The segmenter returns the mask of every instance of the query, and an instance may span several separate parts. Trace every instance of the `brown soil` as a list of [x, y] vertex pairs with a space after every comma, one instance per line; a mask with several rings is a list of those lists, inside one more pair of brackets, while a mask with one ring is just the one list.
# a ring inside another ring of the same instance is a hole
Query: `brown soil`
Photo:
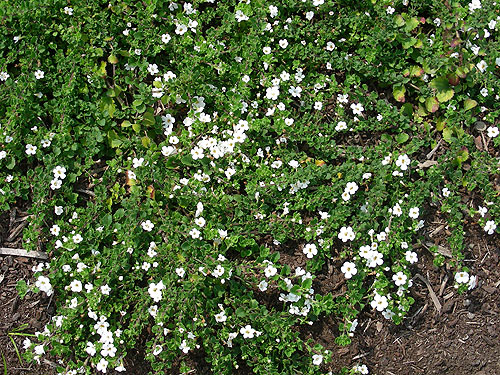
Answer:
[[[304, 328], [303, 337], [312, 338], [333, 352], [333, 361], [323, 367], [336, 373], [343, 367], [362, 363], [368, 366], [371, 374], [385, 375], [426, 374], [470, 374], [479, 375], [500, 374], [500, 295], [498, 291], [500, 284], [500, 237], [496, 234], [489, 236], [474, 228], [467, 228], [470, 234], [466, 239], [468, 250], [466, 262], [478, 279], [478, 286], [464, 295], [458, 295], [453, 285], [453, 272], [444, 268], [435, 268], [432, 263], [433, 257], [424, 247], [418, 249], [419, 261], [413, 271], [428, 280], [442, 307], [439, 313], [427, 287], [420, 279], [414, 279], [412, 294], [416, 301], [407, 318], [399, 327], [384, 319], [380, 314], [367, 309], [362, 313], [351, 346], [339, 347], [333, 341], [338, 332], [338, 322], [332, 317], [322, 318], [312, 326]], [[47, 361], [39, 365], [20, 362], [8, 333], [26, 323], [27, 327], [22, 332], [33, 333], [42, 329], [53, 313], [53, 302], [42, 293], [35, 295], [30, 293], [21, 301], [14, 286], [18, 280], [32, 281], [32, 267], [40, 261], [22, 257], [0, 256], [0, 351], [6, 357], [7, 374], [53, 375], [55, 362]], [[315, 280], [314, 287], [318, 292], [339, 294], [345, 291], [344, 281], [337, 271], [340, 267], [340, 261], [335, 259], [325, 264], [320, 276]], [[2, 232], [0, 246], [20, 245], [21, 233], [6, 245], [5, 240], [18, 224], [17, 214], [4, 214], [0, 215], [0, 228]], [[145, 360], [142, 348], [138, 348], [136, 352], [130, 353], [125, 364], [131, 374], [145, 375], [152, 369]], [[302, 265], [303, 256], [296, 245], [294, 251], [287, 251], [292, 247], [282, 246], [271, 249], [282, 252], [281, 261], [294, 267]], [[191, 355], [188, 361], [198, 369], [193, 374], [210, 375], [209, 367], [201, 351]], [[446, 227], [429, 239], [437, 244], [446, 245]], [[14, 342], [22, 353], [23, 336], [13, 336]], [[251, 374], [242, 362], [239, 374]], [[436, 223], [429, 233], [438, 229], [440, 225]], [[273, 304], [262, 295], [262, 302]]]

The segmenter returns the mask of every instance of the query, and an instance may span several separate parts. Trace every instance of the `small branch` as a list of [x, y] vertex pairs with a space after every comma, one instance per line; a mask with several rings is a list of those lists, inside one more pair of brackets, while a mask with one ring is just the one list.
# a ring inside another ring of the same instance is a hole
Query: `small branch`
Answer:
[[5, 248], [1, 247], [3, 248], [0, 248], [0, 255], [9, 255], [16, 256], [27, 257], [45, 260], [48, 259], [48, 255], [46, 253], [37, 251], [28, 251], [24, 249]]
[[86, 194], [90, 196], [95, 197], [95, 193], [89, 190], [85, 189], [76, 189], [77, 192], [80, 192]]
[[416, 274], [415, 277], [420, 279], [420, 280], [424, 282], [427, 287], [430, 294], [431, 299], [434, 304], [437, 310], [439, 314], [441, 311], [442, 306], [437, 297], [428, 280], [421, 275], [420, 274]]

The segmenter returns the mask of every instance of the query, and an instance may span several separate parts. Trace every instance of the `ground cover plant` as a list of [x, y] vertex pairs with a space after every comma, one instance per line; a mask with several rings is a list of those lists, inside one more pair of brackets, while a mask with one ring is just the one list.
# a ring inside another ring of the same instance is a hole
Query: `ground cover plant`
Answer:
[[[498, 235], [499, 191], [494, 182], [499, 170], [499, 5], [488, 1], [381, 1], [277, 0], [168, 2], [164, 1], [2, 1], [0, 37], [0, 206], [3, 212], [22, 200], [29, 208], [29, 223], [23, 231], [23, 248], [47, 251], [51, 260], [34, 267], [34, 280], [18, 283], [19, 294], [38, 292], [53, 296], [57, 311], [43, 330], [24, 340], [25, 357], [38, 362], [47, 355], [58, 359], [60, 374], [126, 372], [125, 357], [143, 338], [153, 374], [162, 374], [175, 365], [182, 374], [194, 370], [187, 359], [191, 351], [201, 352], [213, 374], [232, 374], [244, 370], [259, 374], [327, 374], [332, 352], [301, 334], [316, 321], [332, 316], [338, 323], [337, 345], [349, 345], [362, 310], [373, 309], [398, 325], [405, 319], [414, 301], [410, 293], [421, 251], [433, 251], [435, 266], [446, 267], [460, 293], [475, 288], [477, 278], [465, 262], [464, 221], [467, 217], [488, 236]], [[422, 234], [435, 211], [446, 219], [450, 234], [447, 249], [427, 245]], [[316, 278], [332, 265], [343, 275], [343, 293], [321, 292]], [[366, 374], [369, 370], [361, 363], [342, 372]], [[475, 198], [464, 204], [461, 196], [473, 193]]]

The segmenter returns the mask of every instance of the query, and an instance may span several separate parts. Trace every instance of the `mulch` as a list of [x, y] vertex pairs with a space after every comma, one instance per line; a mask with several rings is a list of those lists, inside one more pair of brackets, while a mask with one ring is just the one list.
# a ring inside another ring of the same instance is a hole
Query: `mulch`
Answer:
[[[475, 226], [467, 229], [469, 233], [465, 240], [468, 247], [466, 262], [478, 279], [478, 287], [460, 296], [454, 287], [452, 270], [432, 266], [433, 255], [423, 248], [419, 249], [419, 262], [413, 271], [428, 280], [442, 307], [439, 312], [424, 281], [417, 279], [413, 280], [412, 295], [416, 301], [408, 316], [401, 325], [397, 326], [383, 318], [381, 314], [367, 309], [361, 313], [352, 344], [346, 347], [339, 347], [333, 341], [338, 332], [337, 323], [332, 317], [321, 319], [303, 332], [303, 336], [312, 338], [333, 352], [333, 361], [325, 365], [324, 370], [337, 372], [343, 367], [362, 363], [368, 366], [371, 374], [388, 375], [441, 374], [456, 375], [469, 374], [479, 375], [500, 374], [500, 295], [498, 291], [500, 286], [500, 239], [498, 234], [486, 235]], [[43, 293], [35, 294], [30, 293], [23, 299], [19, 299], [15, 286], [19, 279], [34, 282], [32, 269], [40, 260], [23, 257], [0, 256], [0, 351], [5, 357], [8, 375], [55, 375], [54, 359], [39, 365], [20, 362], [9, 333], [25, 324], [27, 325], [23, 332], [30, 333], [41, 331], [54, 313], [54, 302]], [[323, 277], [318, 277], [314, 286], [320, 292], [342, 292], [343, 280], [335, 271], [338, 265], [334, 262], [326, 265]], [[18, 213], [5, 213], [0, 216], [0, 246], [21, 247], [22, 231], [15, 238], [6, 244], [5, 240], [18, 224]], [[143, 348], [139, 348], [128, 356], [126, 363], [131, 374], [146, 375], [151, 368], [144, 360]], [[196, 369], [193, 374], [211, 374], [201, 352], [189, 360]], [[282, 260], [293, 266], [300, 265], [304, 257], [297, 251], [293, 253], [283, 252]], [[446, 234], [444, 230], [440, 237], [433, 238], [434, 243], [446, 246]], [[22, 352], [23, 336], [12, 336], [18, 349]], [[3, 364], [0, 369], [3, 374]]]

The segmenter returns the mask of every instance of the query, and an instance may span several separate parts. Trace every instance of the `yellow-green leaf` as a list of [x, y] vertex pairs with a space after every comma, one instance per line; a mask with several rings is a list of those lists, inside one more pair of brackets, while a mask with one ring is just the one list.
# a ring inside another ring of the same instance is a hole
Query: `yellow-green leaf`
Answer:
[[396, 101], [397, 100], [399, 102], [405, 102], [405, 93], [406, 91], [405, 86], [395, 86], [393, 89], [393, 95]]
[[108, 62], [112, 64], [116, 64], [118, 63], [118, 59], [116, 55], [110, 55], [108, 58]]
[[428, 111], [432, 113], [437, 111], [439, 108], [439, 102], [436, 97], [430, 97], [432, 98], [428, 98], [425, 102], [425, 107], [427, 110]]
[[443, 91], [438, 91], [437, 95], [436, 95], [439, 102], [442, 103], [443, 103], [451, 99], [454, 95], [454, 90], [450, 88], [450, 89]]
[[473, 108], [478, 105], [477, 101], [476, 101], [472, 99], [466, 99], [464, 102], [464, 109], [467, 111]]

